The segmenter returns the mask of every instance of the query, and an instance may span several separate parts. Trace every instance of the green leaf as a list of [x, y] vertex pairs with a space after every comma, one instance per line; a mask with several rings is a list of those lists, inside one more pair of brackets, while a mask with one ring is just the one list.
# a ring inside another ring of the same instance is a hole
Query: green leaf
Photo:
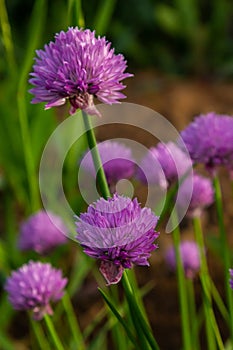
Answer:
[[131, 341], [136, 347], [136, 349], [138, 349], [138, 345], [137, 341], [134, 336], [130, 329], [129, 328], [127, 323], [120, 314], [117, 310], [115, 306], [104, 291], [100, 288], [98, 288], [101, 294], [108, 306], [111, 310], [115, 316], [121, 324], [125, 330], [128, 337]]

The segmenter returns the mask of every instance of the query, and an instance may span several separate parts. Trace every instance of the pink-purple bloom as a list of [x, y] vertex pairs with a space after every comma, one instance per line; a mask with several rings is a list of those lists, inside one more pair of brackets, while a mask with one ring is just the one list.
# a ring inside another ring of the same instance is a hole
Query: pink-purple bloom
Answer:
[[71, 103], [70, 114], [74, 114], [77, 109], [81, 109], [90, 114], [100, 115], [93, 102], [93, 98], [97, 97], [99, 101], [108, 104], [118, 103], [119, 99], [126, 98], [120, 91], [126, 87], [122, 84], [122, 80], [133, 75], [124, 72], [127, 66], [123, 55], [114, 53], [114, 50], [109, 42], [103, 37], [96, 37], [93, 31], [70, 27], [67, 32], [62, 31], [55, 35], [55, 41], [45, 45], [44, 50], [36, 50], [37, 56], [35, 60], [34, 70], [29, 81], [34, 87], [29, 91], [36, 96], [32, 99], [32, 103], [46, 102], [45, 109], [57, 106], [63, 105], [67, 100]]
[[20, 231], [19, 239], [18, 241], [19, 249], [24, 250], [33, 250], [40, 254], [46, 254], [52, 250], [56, 247], [63, 244], [67, 242], [68, 229], [67, 228], [60, 217], [51, 213], [41, 210], [34, 214], [29, 217], [26, 221], [21, 224]]
[[[115, 141], [108, 140], [98, 144], [98, 149], [103, 166], [108, 184], [111, 186], [115, 185], [119, 180], [124, 179], [130, 179], [133, 175], [135, 171], [135, 161], [132, 155], [132, 152], [130, 148], [119, 142]], [[84, 156], [80, 166], [86, 171], [91, 174], [95, 179], [96, 173], [94, 165], [92, 158], [91, 151], [88, 151]]]
[[219, 115], [213, 112], [203, 115], [201, 115], [195, 118], [195, 119], [186, 129], [181, 132], [181, 136], [187, 148], [194, 163], [203, 163], [210, 172], [216, 171], [217, 166], [221, 165], [226, 166], [229, 170], [233, 171], [233, 117], [226, 115]]
[[53, 311], [50, 303], [59, 301], [62, 297], [64, 293], [64, 288], [67, 283], [67, 279], [62, 277], [62, 273], [61, 270], [53, 268], [49, 263], [44, 263], [31, 261], [27, 264], [25, 264], [17, 270], [12, 272], [11, 276], [7, 280], [4, 288], [7, 291], [9, 300], [15, 310], [32, 310], [34, 320], [41, 320], [45, 314], [53, 315]]
[[100, 270], [106, 280], [108, 285], [118, 283], [125, 268], [130, 268], [134, 265], [149, 265], [148, 259], [151, 253], [158, 246], [153, 243], [159, 234], [155, 229], [158, 219], [148, 207], [141, 208], [136, 198], [132, 200], [129, 198], [115, 194], [113, 197], [106, 200], [102, 198], [89, 206], [87, 212], [82, 214], [77, 218], [76, 225], [78, 234], [76, 238], [83, 248], [85, 253], [92, 257], [100, 260]]
[[[214, 202], [214, 192], [212, 182], [210, 179], [195, 173], [193, 176], [193, 189], [191, 199], [188, 207], [187, 216], [193, 217], [200, 216], [203, 210]], [[190, 183], [186, 180], [184, 180], [179, 189], [179, 195], [177, 198], [177, 202], [178, 208], [182, 208], [187, 207], [187, 202], [190, 197]]]
[[[200, 253], [198, 245], [193, 241], [184, 241], [180, 243], [179, 249], [184, 270], [186, 278], [190, 278], [190, 279], [194, 278], [197, 273], [200, 269]], [[176, 271], [176, 257], [175, 250], [174, 246], [171, 246], [167, 251], [165, 256], [167, 264], [172, 271]]]
[[[179, 179], [183, 175], [192, 167], [192, 163], [190, 159], [174, 142], [162, 143], [161, 142], [155, 147], [151, 147], [148, 152], [142, 160], [140, 166], [146, 176], [139, 175], [139, 177], [144, 183], [143, 178], [147, 178], [148, 182], [152, 184], [154, 183], [166, 188], [166, 187]], [[162, 171], [165, 175], [163, 177]], [[159, 168], [158, 163], [160, 166]]]

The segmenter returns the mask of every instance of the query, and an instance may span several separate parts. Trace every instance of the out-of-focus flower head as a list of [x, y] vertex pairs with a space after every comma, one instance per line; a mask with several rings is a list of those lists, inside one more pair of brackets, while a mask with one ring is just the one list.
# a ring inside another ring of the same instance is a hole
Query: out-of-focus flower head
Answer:
[[230, 284], [230, 286], [233, 290], [233, 269], [229, 269], [230, 277], [230, 282], [229, 280]]
[[[193, 241], [183, 241], [182, 243], [181, 241], [179, 248], [182, 262], [184, 270], [186, 277], [191, 279], [195, 277], [195, 275], [199, 272], [200, 268], [200, 252], [197, 244]], [[171, 246], [167, 251], [165, 257], [167, 263], [169, 267], [172, 271], [176, 271], [176, 261], [175, 250], [174, 246]]]
[[[148, 152], [142, 160], [140, 167], [143, 171], [145, 175], [143, 175], [139, 171], [139, 177], [144, 183], [143, 178], [147, 179], [148, 182], [157, 184], [165, 188], [169, 185], [176, 181], [183, 175], [192, 167], [192, 163], [189, 157], [173, 142], [169, 142], [167, 143], [160, 143], [155, 147], [151, 147]], [[165, 179], [161, 172], [161, 168], [165, 176]], [[160, 166], [159, 168], [158, 163]]]
[[194, 163], [203, 163], [210, 172], [213, 173], [219, 165], [223, 165], [231, 171], [233, 171], [233, 117], [226, 115], [219, 115], [213, 112], [203, 115], [201, 115], [195, 118], [195, 120], [185, 129], [181, 132], [181, 136], [187, 148]]
[[64, 288], [67, 283], [67, 279], [62, 277], [62, 273], [61, 270], [53, 268], [49, 263], [44, 263], [31, 261], [27, 264], [25, 264], [17, 270], [12, 272], [11, 276], [7, 280], [4, 288], [7, 291], [9, 300], [15, 310], [32, 310], [34, 320], [41, 320], [45, 314], [53, 315], [53, 312], [51, 306], [51, 302], [56, 302], [61, 299], [64, 293]]
[[[214, 202], [214, 192], [212, 183], [210, 179], [195, 173], [193, 176], [193, 189], [191, 199], [188, 207], [187, 216], [193, 217], [200, 216], [203, 210]], [[190, 197], [190, 183], [186, 180], [184, 180], [179, 189], [179, 194], [177, 198], [177, 202], [178, 208], [182, 209], [187, 207], [187, 202]]]
[[[98, 149], [103, 166], [108, 184], [111, 186], [116, 184], [119, 180], [124, 179], [128, 179], [132, 177], [135, 171], [135, 162], [130, 148], [119, 142], [108, 140], [98, 144]], [[91, 151], [88, 151], [84, 156], [80, 166], [94, 177], [96, 177], [96, 173], [94, 165], [92, 158]]]
[[58, 246], [64, 244], [67, 240], [68, 230], [60, 217], [51, 213], [48, 214], [46, 211], [42, 210], [32, 215], [24, 222], [22, 224], [20, 228], [20, 233], [18, 243], [19, 249], [24, 250], [33, 250], [40, 254], [45, 254], [49, 252]]
[[87, 212], [82, 214], [77, 218], [76, 225], [78, 234], [76, 238], [83, 248], [86, 254], [101, 261], [100, 270], [106, 280], [108, 285], [118, 283], [125, 268], [130, 268], [134, 265], [149, 265], [148, 260], [150, 253], [158, 247], [153, 243], [159, 234], [155, 229], [158, 219], [149, 208], [141, 208], [136, 198], [132, 200], [129, 198], [115, 194], [113, 197], [106, 200], [102, 198], [89, 206]]
[[44, 50], [36, 50], [37, 55], [31, 76], [30, 83], [35, 86], [30, 91], [34, 96], [32, 103], [46, 102], [45, 109], [57, 106], [62, 106], [67, 100], [71, 103], [70, 114], [74, 114], [78, 108], [91, 115], [100, 115], [94, 104], [93, 98], [97, 97], [99, 101], [108, 104], [118, 103], [120, 99], [126, 98], [120, 91], [125, 88], [121, 81], [133, 75], [125, 72], [127, 66], [123, 55], [114, 53], [114, 50], [104, 37], [96, 37], [94, 31], [70, 27], [67, 32], [62, 31], [55, 35], [55, 41], [45, 45]]

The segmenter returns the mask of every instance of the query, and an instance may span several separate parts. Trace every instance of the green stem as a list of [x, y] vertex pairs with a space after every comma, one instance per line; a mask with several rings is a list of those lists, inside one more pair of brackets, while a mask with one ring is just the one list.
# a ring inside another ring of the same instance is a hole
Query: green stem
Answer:
[[45, 322], [52, 339], [56, 349], [59, 350], [65, 350], [56, 332], [55, 328], [51, 319], [49, 315], [45, 314], [44, 317]]
[[126, 296], [130, 309], [134, 311], [135, 320], [134, 318], [133, 321], [136, 321], [140, 326], [141, 331], [143, 332], [148, 342], [153, 350], [157, 350], [160, 348], [159, 347], [153, 336], [150, 328], [144, 317], [142, 312], [139, 307], [133, 291], [129, 282], [128, 276], [126, 271], [125, 270], [122, 277], [122, 281]]
[[101, 192], [104, 198], [106, 199], [111, 196], [109, 188], [107, 182], [105, 174], [103, 168], [100, 156], [98, 151], [96, 139], [94, 131], [92, 125], [90, 117], [83, 111], [82, 112], [83, 120], [86, 132], [88, 144], [90, 151], [91, 151], [92, 157], [97, 175], [97, 181], [100, 187]]
[[173, 238], [175, 251], [177, 270], [178, 288], [181, 313], [181, 318], [182, 334], [184, 350], [190, 350], [192, 347], [191, 343], [190, 330], [190, 325], [188, 308], [188, 304], [186, 287], [184, 270], [181, 258], [180, 251], [180, 232], [179, 227], [177, 221], [176, 212], [175, 214], [173, 210], [172, 216], [173, 226], [174, 227], [173, 234]]
[[222, 195], [220, 183], [217, 175], [215, 175], [213, 181], [215, 192], [215, 200], [219, 227], [221, 244], [223, 260], [224, 267], [225, 287], [226, 294], [229, 313], [230, 323], [229, 322], [231, 341], [231, 345], [233, 348], [233, 297], [231, 288], [229, 282], [229, 270], [231, 267], [231, 263], [230, 252], [227, 240], [227, 236], [224, 223], [223, 207], [222, 200]]
[[51, 348], [45, 337], [44, 333], [41, 326], [41, 323], [37, 322], [33, 320], [32, 319], [30, 315], [29, 317], [32, 328], [37, 340], [39, 345], [41, 349], [42, 350], [46, 349], [50, 350]]
[[5, 47], [7, 58], [7, 62], [9, 66], [11, 74], [14, 75], [16, 72], [16, 64], [14, 54], [13, 42], [11, 33], [11, 29], [5, 4], [5, 0], [0, 0], [0, 21], [1, 25], [3, 42]]
[[213, 299], [217, 306], [221, 314], [227, 323], [228, 325], [230, 321], [229, 319], [229, 315], [225, 305], [215, 285], [213, 281], [211, 279], [211, 292]]
[[137, 344], [136, 340], [129, 327], [128, 326], [127, 322], [124, 320], [118, 311], [118, 310], [114, 305], [111, 300], [110, 301], [108, 297], [106, 294], [102, 289], [98, 288], [105, 301], [117, 319], [121, 324], [127, 333], [128, 338], [130, 339], [133, 345], [137, 348]]
[[63, 297], [62, 299], [63, 305], [67, 315], [69, 324], [77, 347], [80, 350], [85, 350], [85, 345], [83, 337], [75, 314], [73, 308], [70, 298], [67, 292], [66, 292]]
[[29, 187], [30, 198], [31, 210], [36, 211], [40, 207], [39, 202], [39, 196], [37, 179], [35, 170], [35, 166], [33, 156], [31, 149], [31, 142], [28, 124], [27, 119], [27, 115], [24, 100], [23, 102], [24, 97], [20, 91], [19, 91], [17, 95], [18, 104], [18, 108], [20, 127], [21, 134], [24, 154], [28, 181]]
[[[31, 17], [30, 26], [30, 34], [29, 41], [22, 70], [20, 74], [17, 95], [17, 99], [19, 119], [25, 162], [28, 183], [29, 185], [30, 198], [31, 210], [34, 211], [38, 210], [40, 207], [40, 202], [38, 182], [35, 163], [32, 150], [32, 146], [29, 128], [28, 118], [26, 104], [26, 95], [28, 76], [33, 61], [34, 51], [38, 44], [41, 33], [41, 29], [43, 28], [44, 20], [46, 12], [46, 0], [36, 0]], [[40, 17], [40, 21], [38, 21], [38, 16]]]
[[198, 327], [199, 329], [197, 314], [196, 310], [195, 295], [194, 287], [193, 283], [193, 279], [187, 279], [186, 281], [188, 296], [189, 303], [189, 308], [190, 320], [192, 320], [192, 330], [191, 335], [192, 333], [192, 339], [193, 347], [195, 350], [199, 350], [200, 348], [199, 340]]
[[69, 0], [68, 3], [68, 15], [67, 13], [68, 21], [68, 26], [70, 26], [74, 19], [77, 24], [80, 28], [83, 28], [85, 25], [81, 3], [81, 0]]
[[203, 290], [204, 303], [204, 307], [206, 323], [207, 340], [209, 349], [216, 349], [215, 337], [218, 345], [218, 348], [224, 350], [224, 346], [222, 340], [213, 310], [212, 304], [211, 291], [211, 281], [208, 269], [207, 261], [206, 260], [205, 247], [203, 235], [200, 218], [196, 216], [193, 220], [195, 234], [197, 242], [200, 252], [200, 277]]

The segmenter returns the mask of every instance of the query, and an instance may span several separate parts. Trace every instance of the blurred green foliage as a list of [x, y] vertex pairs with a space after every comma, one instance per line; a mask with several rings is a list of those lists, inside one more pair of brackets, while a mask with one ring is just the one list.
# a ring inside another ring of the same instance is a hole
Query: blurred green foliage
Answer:
[[[135, 0], [93, 0], [91, 1], [83, 1], [82, 6], [86, 27], [96, 30], [98, 34], [105, 34], [113, 43], [116, 50], [125, 54], [131, 67], [140, 69], [150, 67], [172, 74], [195, 74], [207, 76], [213, 76], [232, 77], [233, 71], [233, 2], [229, 0], [215, 0], [211, 1], [203, 0], [145, 0], [141, 1]], [[66, 29], [68, 25], [77, 25], [77, 17], [75, 13], [78, 9], [77, 1], [56, 0], [56, 1], [47, 1], [48, 10], [44, 26], [42, 43], [52, 40], [54, 32]], [[24, 0], [10, 0], [7, 4], [18, 60], [23, 58], [25, 46], [25, 38], [28, 34], [27, 25], [34, 1]], [[70, 16], [65, 15], [68, 2], [70, 7]], [[0, 43], [0, 52], [4, 49]], [[1, 61], [0, 67], [4, 65]]]

